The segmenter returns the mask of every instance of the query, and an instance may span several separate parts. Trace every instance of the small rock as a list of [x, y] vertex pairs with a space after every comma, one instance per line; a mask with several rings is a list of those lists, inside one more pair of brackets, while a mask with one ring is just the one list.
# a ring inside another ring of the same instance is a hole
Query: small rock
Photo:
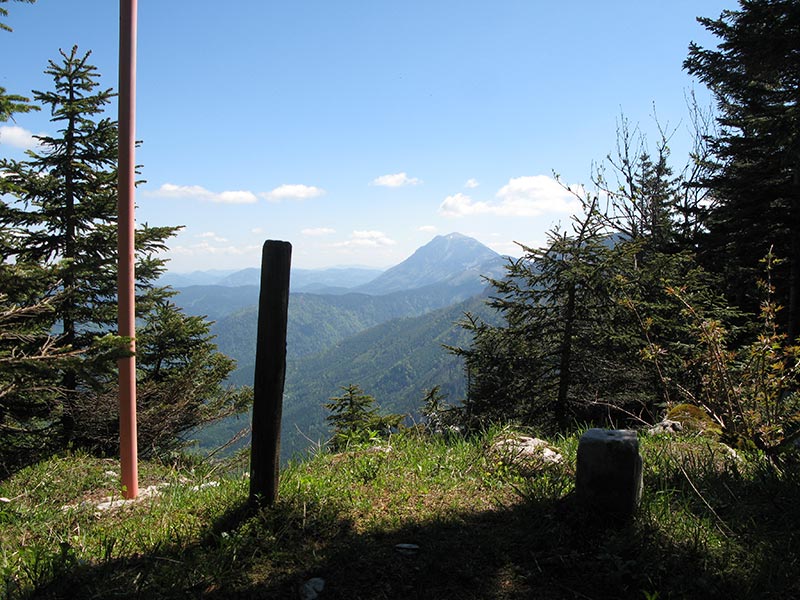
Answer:
[[652, 427], [648, 429], [648, 435], [670, 434], [674, 434], [683, 431], [683, 425], [678, 421], [668, 419], [664, 419]]
[[217, 481], [211, 481], [195, 486], [191, 487], [191, 491], [195, 491], [195, 492], [212, 487], [219, 487], [220, 483]]
[[299, 595], [301, 600], [315, 600], [324, 589], [325, 585], [325, 580], [318, 577], [310, 579], [304, 583], [300, 590], [300, 594]]
[[406, 555], [414, 555], [418, 553], [420, 549], [418, 545], [409, 543], [400, 543], [395, 545], [395, 550], [400, 553]]
[[502, 439], [493, 444], [492, 453], [505, 463], [529, 468], [560, 464], [563, 460], [562, 455], [551, 449], [545, 440], [524, 436]]

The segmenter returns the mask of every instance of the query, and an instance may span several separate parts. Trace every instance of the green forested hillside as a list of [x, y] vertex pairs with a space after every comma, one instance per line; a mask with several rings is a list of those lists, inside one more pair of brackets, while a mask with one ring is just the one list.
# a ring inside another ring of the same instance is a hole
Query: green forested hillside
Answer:
[[216, 285], [194, 285], [180, 288], [174, 298], [175, 303], [183, 309], [187, 314], [196, 315], [203, 315], [212, 320], [218, 321], [230, 315], [257, 304], [259, 295], [259, 285], [231, 287]]
[[[282, 452], [285, 458], [309, 446], [310, 441], [325, 440], [327, 436], [323, 404], [339, 392], [340, 387], [356, 382], [369, 394], [374, 396], [384, 412], [408, 413], [417, 419], [425, 391], [437, 385], [452, 403], [460, 402], [464, 396], [466, 385], [462, 361], [447, 351], [442, 345], [468, 345], [470, 334], [456, 324], [468, 312], [491, 320], [491, 309], [485, 303], [485, 296], [475, 296], [465, 301], [416, 317], [394, 319], [351, 336], [317, 355], [291, 358], [288, 362], [284, 400]], [[221, 424], [197, 436], [203, 448], [217, 445], [247, 424], [241, 419], [235, 422]], [[243, 382], [253, 382], [253, 362], [240, 366], [236, 376]]]
[[[481, 282], [471, 279], [455, 283], [443, 282], [411, 290], [378, 296], [364, 294], [324, 295], [298, 293], [290, 295], [287, 338], [287, 350], [289, 359], [317, 354], [362, 331], [393, 319], [418, 316], [443, 307], [452, 305], [480, 293], [484, 287]], [[219, 319], [212, 330], [217, 336], [216, 342], [221, 351], [237, 360], [240, 368], [230, 380], [235, 384], [248, 385], [252, 383], [252, 367], [247, 367], [254, 362], [256, 343], [257, 305], [253, 304], [235, 313]]]
[[408, 414], [417, 419], [425, 392], [438, 384], [452, 402], [461, 402], [467, 388], [461, 360], [446, 350], [443, 345], [468, 345], [470, 335], [456, 323], [468, 312], [490, 317], [483, 297], [477, 296], [459, 304], [441, 309], [419, 317], [396, 319], [370, 329], [350, 338], [318, 355], [288, 362], [283, 417], [286, 452], [306, 446], [300, 431], [313, 440], [326, 437], [324, 402], [339, 393], [342, 386], [355, 382], [367, 393], [375, 397], [382, 411]]

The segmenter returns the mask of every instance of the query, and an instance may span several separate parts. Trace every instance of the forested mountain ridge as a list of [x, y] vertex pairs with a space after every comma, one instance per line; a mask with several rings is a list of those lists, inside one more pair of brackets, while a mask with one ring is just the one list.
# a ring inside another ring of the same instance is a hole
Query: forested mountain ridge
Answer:
[[[501, 277], [506, 259], [473, 239], [457, 233], [447, 236], [438, 236], [415, 252], [412, 256], [376, 279], [374, 288], [369, 284], [358, 287], [359, 292], [333, 294], [291, 293], [289, 305], [287, 343], [288, 357], [295, 358], [318, 353], [350, 336], [393, 319], [419, 316], [433, 310], [452, 305], [482, 293], [486, 286], [484, 276]], [[241, 368], [255, 361], [258, 286], [215, 286], [192, 286], [178, 290], [175, 302], [190, 314], [203, 314], [217, 322], [211, 327], [220, 350], [238, 361]], [[388, 293], [389, 288], [399, 287], [401, 281], [408, 281], [408, 286]], [[430, 267], [440, 258], [442, 262], [437, 268]], [[234, 381], [245, 382], [238, 375]]]
[[[467, 390], [462, 359], [450, 353], [444, 346], [467, 346], [471, 335], [458, 324], [467, 312], [490, 322], [497, 317], [486, 301], [486, 292], [461, 302], [419, 316], [393, 319], [346, 338], [319, 354], [289, 359], [287, 369], [283, 412], [282, 455], [285, 459], [306, 448], [311, 440], [324, 442], [328, 435], [323, 404], [339, 392], [341, 387], [355, 382], [376, 399], [382, 410], [407, 414], [418, 421], [425, 392], [437, 385], [452, 403], [459, 403]], [[217, 426], [197, 436], [202, 447], [210, 447], [222, 442], [248, 423], [239, 419]], [[252, 362], [240, 364], [231, 381], [243, 385], [252, 383], [254, 366]]]
[[[383, 409], [406, 413], [418, 413], [425, 391], [437, 385], [455, 402], [462, 400], [466, 386], [461, 359], [449, 353], [443, 345], [468, 346], [470, 335], [457, 324], [467, 311], [490, 321], [492, 311], [485, 303], [488, 286], [484, 276], [501, 277], [506, 259], [471, 238], [458, 234], [437, 237], [401, 264], [387, 272], [390, 277], [379, 276], [374, 290], [385, 291], [407, 280], [409, 288], [376, 295], [352, 292], [342, 295], [298, 293], [290, 294], [287, 339], [288, 362], [284, 407], [285, 456], [305, 447], [304, 436], [317, 439], [327, 436], [323, 404], [343, 386], [356, 383], [375, 396]], [[219, 349], [238, 361], [238, 367], [228, 380], [235, 385], [252, 385], [256, 343], [257, 305], [253, 304], [219, 319], [213, 327]], [[214, 290], [189, 288], [189, 297], [195, 307], [209, 304], [209, 297], [197, 299], [198, 292]], [[226, 299], [234, 288], [219, 288], [218, 298]], [[257, 295], [257, 291], [250, 286], [241, 289], [243, 294]], [[206, 445], [212, 442], [207, 434], [201, 437]], [[214, 442], [223, 435], [211, 432]], [[439, 267], [431, 267], [441, 258]]]
[[339, 343], [320, 354], [288, 361], [283, 418], [284, 437], [287, 454], [305, 446], [304, 438], [327, 440], [328, 435], [323, 404], [340, 392], [343, 387], [355, 382], [367, 393], [375, 397], [383, 412], [406, 414], [420, 423], [422, 402], [426, 392], [437, 385], [452, 403], [460, 403], [466, 392], [466, 381], [462, 359], [449, 352], [445, 346], [469, 346], [471, 334], [458, 324], [468, 312], [489, 321], [495, 319], [494, 310], [487, 305], [485, 295], [479, 295], [462, 302], [416, 317], [395, 319], [364, 331]]

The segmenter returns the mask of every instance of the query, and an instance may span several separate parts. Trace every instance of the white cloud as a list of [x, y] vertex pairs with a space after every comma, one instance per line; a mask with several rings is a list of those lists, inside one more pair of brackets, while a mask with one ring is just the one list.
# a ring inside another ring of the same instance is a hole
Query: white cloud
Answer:
[[3, 144], [22, 149], [33, 149], [41, 145], [30, 131], [18, 126], [1, 125], [0, 128], [0, 144]]
[[459, 193], [446, 197], [439, 209], [439, 214], [446, 217], [458, 217], [487, 214], [508, 217], [536, 217], [544, 214], [557, 213], [574, 214], [580, 210], [580, 204], [573, 194], [564, 188], [556, 181], [548, 176], [538, 175], [513, 178], [495, 194], [497, 200], [490, 202], [476, 201], [464, 194]]
[[397, 243], [380, 231], [373, 231], [357, 230], [352, 232], [350, 239], [346, 241], [335, 244], [336, 247], [378, 247], [391, 246]]
[[484, 202], [477, 202], [468, 196], [459, 192], [453, 195], [447, 196], [438, 209], [439, 214], [445, 217], [459, 217], [480, 214], [492, 213], [492, 207], [488, 204]]
[[195, 235], [196, 238], [207, 239], [219, 243], [224, 243], [228, 242], [228, 239], [223, 237], [219, 236], [214, 232], [208, 231], [210, 232], [205, 232]]
[[264, 229], [261, 227], [255, 227], [250, 230], [250, 233], [257, 235], [262, 234], [264, 233]]
[[159, 189], [150, 193], [154, 195], [173, 198], [184, 198], [195, 197], [208, 199], [213, 196], [213, 193], [206, 189], [200, 186], [181, 186], [169, 183], [163, 183]]
[[249, 191], [243, 190], [238, 190], [236, 191], [224, 191], [218, 194], [214, 195], [212, 201], [215, 202], [229, 204], [250, 204], [257, 203], [258, 200], [255, 194]]
[[307, 236], [315, 237], [316, 236], [322, 236], [332, 234], [336, 232], [333, 228], [320, 227], [318, 228], [308, 228], [301, 230], [301, 234]]
[[439, 230], [436, 226], [430, 225], [426, 225], [418, 227], [418, 231], [428, 233], [435, 233]]
[[476, 179], [472, 178], [470, 178], [465, 182], [464, 187], [468, 189], [473, 189], [479, 187], [479, 183]]
[[227, 191], [216, 193], [197, 185], [184, 186], [168, 183], [164, 183], [155, 191], [149, 192], [150, 195], [172, 198], [193, 198], [205, 200], [216, 203], [233, 204], [252, 204], [257, 202], [258, 200], [255, 194], [247, 190]]
[[318, 187], [301, 184], [283, 184], [269, 192], [260, 194], [261, 197], [271, 201], [278, 201], [286, 199], [306, 199], [320, 196], [325, 194], [325, 190]]
[[421, 179], [409, 177], [405, 172], [399, 172], [401, 173], [383, 175], [376, 178], [371, 182], [371, 185], [387, 187], [399, 187], [422, 184]]

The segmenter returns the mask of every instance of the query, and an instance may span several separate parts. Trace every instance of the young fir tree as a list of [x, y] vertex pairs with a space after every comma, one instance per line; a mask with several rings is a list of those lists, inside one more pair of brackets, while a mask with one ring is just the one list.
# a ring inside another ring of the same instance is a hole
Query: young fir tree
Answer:
[[[51, 303], [55, 328], [58, 333], [57, 346], [68, 352], [80, 352], [83, 359], [60, 366], [58, 426], [63, 444], [75, 443], [109, 449], [95, 429], [115, 432], [117, 411], [112, 403], [97, 400], [115, 394], [116, 382], [108, 335], [116, 331], [117, 301], [117, 201], [116, 188], [117, 126], [102, 114], [113, 93], [99, 88], [98, 73], [88, 61], [90, 54], [79, 54], [76, 47], [69, 53], [61, 52], [61, 63], [51, 62], [46, 72], [54, 78], [54, 91], [33, 93], [36, 100], [50, 109], [52, 119], [60, 128], [56, 135], [39, 137], [42, 150], [29, 153], [28, 161], [0, 161], [5, 198], [0, 202], [0, 252], [6, 265], [52, 275], [49, 282], [42, 281], [37, 289], [58, 288], [58, 295]], [[234, 366], [217, 355], [203, 325], [179, 315], [175, 306], [165, 301], [171, 292], [153, 285], [166, 263], [156, 255], [179, 228], [142, 226], [136, 232], [137, 317], [144, 321], [144, 332], [160, 327], [187, 328], [185, 332], [173, 331], [163, 338], [176, 341], [176, 347], [162, 353], [155, 369], [148, 368], [148, 343], [145, 335], [139, 382], [152, 402], [194, 403], [184, 419], [152, 422], [174, 436], [206, 417], [205, 407], [216, 406], [218, 387]], [[203, 392], [191, 397], [196, 390], [188, 379], [203, 374], [198, 383]], [[231, 395], [222, 403], [229, 408], [240, 401]], [[186, 339], [197, 346], [190, 354], [185, 351]], [[169, 436], [152, 434], [149, 438], [163, 440]], [[146, 427], [140, 426], [140, 433], [147, 439]], [[203, 361], [214, 365], [204, 370]]]
[[[116, 251], [117, 213], [116, 186], [117, 132], [115, 123], [102, 115], [113, 94], [110, 89], [99, 90], [97, 69], [88, 62], [91, 53], [80, 54], [74, 46], [69, 54], [61, 51], [62, 63], [51, 62], [46, 72], [54, 81], [54, 91], [34, 91], [34, 99], [49, 109], [54, 123], [61, 127], [55, 136], [39, 136], [42, 150], [29, 152], [29, 159], [24, 161], [0, 161], [0, 168], [5, 172], [13, 201], [4, 205], [0, 225], [10, 233], [10, 243], [2, 253], [21, 265], [57, 265], [61, 291], [56, 309], [60, 330], [59, 344], [73, 350], [86, 350], [93, 347], [97, 338], [113, 330], [116, 323], [117, 255]], [[152, 288], [151, 282], [161, 272], [163, 261], [153, 260], [152, 253], [165, 247], [165, 240], [178, 229], [173, 227], [144, 228], [137, 232], [139, 255], [136, 274], [141, 289]], [[65, 441], [72, 441], [75, 405], [79, 390], [93, 385], [79, 369], [69, 368], [63, 371], [64, 408], [61, 420]]]
[[505, 279], [491, 281], [496, 293], [489, 303], [500, 312], [506, 323], [497, 328], [471, 320], [465, 324], [473, 333], [473, 347], [458, 351], [465, 359], [469, 379], [466, 406], [468, 416], [482, 420], [516, 420], [550, 429], [565, 430], [575, 419], [584, 420], [592, 417], [598, 400], [612, 404], [628, 401], [626, 395], [635, 393], [635, 367], [622, 358], [631, 352], [625, 336], [630, 330], [621, 328], [620, 308], [615, 300], [617, 266], [623, 259], [604, 233], [592, 204], [582, 217], [576, 218], [572, 235], [558, 230], [550, 232], [548, 245], [540, 250], [524, 247], [524, 256], [508, 265]]
[[323, 404], [331, 413], [325, 419], [333, 428], [333, 436], [329, 444], [333, 450], [340, 450], [353, 440], [365, 441], [372, 435], [382, 435], [394, 428], [398, 427], [404, 416], [399, 414], [379, 415], [373, 396], [367, 394], [355, 383], [341, 388], [344, 393], [340, 396], [330, 398], [330, 402]]
[[[217, 351], [210, 329], [211, 324], [202, 317], [186, 315], [169, 300], [162, 300], [153, 305], [142, 318], [142, 324], [137, 333], [137, 367], [138, 371], [137, 402], [138, 441], [140, 456], [147, 457], [177, 451], [187, 443], [188, 437], [197, 427], [246, 410], [252, 400], [252, 390], [248, 388], [233, 389], [224, 385], [224, 381], [235, 367], [235, 361]], [[106, 385], [85, 392], [77, 408], [75, 440], [79, 445], [93, 448], [104, 454], [112, 454], [117, 450], [119, 429], [117, 388], [113, 380]]]
[[797, 108], [800, 91], [800, 4], [795, 0], [740, 0], [740, 9], [723, 11], [718, 19], [700, 18], [699, 22], [718, 39], [718, 46], [708, 50], [692, 42], [684, 67], [709, 87], [716, 99], [718, 131], [708, 138], [714, 167], [703, 183], [712, 190], [716, 199], [708, 224], [710, 232], [704, 243], [705, 261], [709, 268], [723, 273], [729, 297], [740, 307], [752, 313], [758, 313], [760, 301], [756, 283], [761, 276], [761, 260], [772, 250], [783, 262], [773, 274], [777, 303], [785, 307], [778, 315], [778, 321], [791, 340], [796, 339], [800, 325], [800, 113]]

